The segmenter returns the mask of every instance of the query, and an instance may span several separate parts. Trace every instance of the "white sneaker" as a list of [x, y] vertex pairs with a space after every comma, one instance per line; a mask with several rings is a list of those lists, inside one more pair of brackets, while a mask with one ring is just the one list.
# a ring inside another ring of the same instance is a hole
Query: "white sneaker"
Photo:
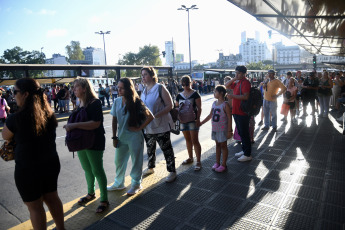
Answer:
[[143, 176], [147, 176], [154, 173], [154, 169], [152, 168], [145, 168], [147, 169], [143, 170], [143, 174], [142, 172]]
[[176, 177], [177, 177], [176, 172], [170, 172], [168, 176], [165, 178], [165, 182], [169, 183], [175, 181]]
[[114, 184], [110, 186], [107, 186], [107, 190], [110, 191], [122, 190], [126, 188], [124, 186], [120, 187], [119, 186], [115, 186], [115, 184]]
[[241, 157], [237, 159], [237, 160], [241, 162], [250, 161], [252, 160], [252, 157], [250, 156], [248, 157], [244, 155], [241, 156]]
[[134, 195], [139, 192], [142, 188], [142, 186], [140, 185], [134, 185], [136, 186], [131, 186], [131, 188], [127, 191], [127, 195], [130, 196]]
[[236, 157], [240, 157], [245, 154], [244, 153], [243, 151], [242, 151], [235, 154]]

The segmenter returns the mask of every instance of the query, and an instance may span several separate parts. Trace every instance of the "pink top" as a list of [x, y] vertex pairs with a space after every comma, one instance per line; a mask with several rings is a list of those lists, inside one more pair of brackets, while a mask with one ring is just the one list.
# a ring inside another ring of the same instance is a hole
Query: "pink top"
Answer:
[[7, 114], [5, 109], [7, 105], [7, 103], [5, 99], [3, 98], [1, 98], [0, 101], [0, 118], [5, 118], [5, 119], [7, 118]]
[[222, 132], [227, 131], [228, 120], [225, 111], [226, 102], [224, 102], [218, 106], [216, 105], [217, 101], [215, 101], [212, 106], [213, 113], [212, 118], [212, 131], [217, 132]]

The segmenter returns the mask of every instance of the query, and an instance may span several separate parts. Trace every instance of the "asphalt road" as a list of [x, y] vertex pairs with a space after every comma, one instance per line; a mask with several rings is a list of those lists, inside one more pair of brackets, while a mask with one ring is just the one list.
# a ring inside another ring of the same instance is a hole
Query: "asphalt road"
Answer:
[[[85, 177], [76, 153], [74, 159], [72, 153], [68, 151], [64, 141], [65, 137], [65, 131], [62, 127], [67, 121], [59, 122], [57, 130], [57, 135], [56, 142], [61, 164], [61, 170], [58, 183], [58, 192], [61, 199], [64, 204], [69, 202], [87, 193], [87, 187]], [[14, 162], [5, 162], [0, 159], [0, 180], [1, 184], [0, 189], [0, 229], [7, 229], [29, 220], [29, 212], [20, 197], [14, 182]], [[104, 168], [107, 176], [108, 184], [112, 183], [115, 177], [114, 154], [115, 150], [112, 145], [111, 136], [112, 138], [111, 125], [112, 118], [110, 114], [104, 114], [104, 125], [106, 133], [106, 148], [104, 154]], [[210, 142], [214, 142], [210, 139], [211, 133], [211, 122], [207, 122], [201, 129], [199, 133], [199, 137], [201, 145], [210, 145]], [[171, 137], [175, 154], [186, 149], [184, 138], [182, 132], [179, 136], [171, 134]], [[212, 94], [202, 95], [202, 118], [206, 117], [209, 113], [214, 99]], [[157, 143], [157, 162], [165, 159]], [[147, 165], [146, 147], [144, 148], [144, 169]], [[130, 175], [131, 163], [129, 160], [126, 175]], [[96, 182], [97, 189], [99, 187]], [[2, 138], [0, 137], [1, 143]]]

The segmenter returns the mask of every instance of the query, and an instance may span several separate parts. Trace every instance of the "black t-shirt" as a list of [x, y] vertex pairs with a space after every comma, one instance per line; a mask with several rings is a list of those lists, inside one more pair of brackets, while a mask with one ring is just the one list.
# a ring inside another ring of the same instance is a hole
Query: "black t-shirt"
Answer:
[[39, 136], [35, 135], [30, 126], [29, 122], [22, 122], [19, 128], [15, 119], [19, 119], [17, 113], [9, 115], [6, 121], [6, 125], [9, 130], [14, 134], [14, 140], [16, 144], [15, 151], [15, 160], [16, 164], [24, 167], [29, 166], [37, 165], [37, 167], [42, 164], [48, 163], [52, 160], [58, 157], [56, 149], [56, 145], [55, 141], [56, 137], [56, 128], [53, 121], [48, 121], [47, 129], [46, 133]]
[[97, 99], [92, 102], [86, 107], [87, 117], [88, 115], [88, 120], [97, 121], [101, 121], [101, 122], [100, 126], [96, 129], [95, 130], [95, 142], [93, 147], [89, 149], [94, 150], [104, 150], [105, 148], [105, 132], [103, 124], [103, 114], [101, 101], [98, 99]]
[[[192, 102], [195, 113], [196, 115], [197, 113], [197, 108], [195, 100], [202, 97], [200, 95], [197, 91], [194, 91], [194, 93], [191, 93], [193, 94], [188, 97], [190, 98], [186, 98], [186, 99], [190, 99]], [[180, 104], [179, 102], [182, 100], [186, 100], [185, 99], [182, 95], [181, 96], [182, 92], [178, 94], [176, 98], [176, 101]]]
[[[306, 86], [315, 87], [319, 87], [319, 82], [318, 78], [316, 78], [312, 79], [308, 77], [308, 78], [305, 79], [303, 85]], [[316, 96], [318, 90], [316, 89], [305, 89], [305, 96]]]

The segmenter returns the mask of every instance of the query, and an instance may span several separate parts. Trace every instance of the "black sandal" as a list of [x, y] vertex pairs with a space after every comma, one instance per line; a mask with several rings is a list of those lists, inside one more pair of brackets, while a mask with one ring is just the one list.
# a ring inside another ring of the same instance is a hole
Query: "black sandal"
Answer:
[[[96, 198], [95, 194], [89, 194], [88, 192], [88, 195], [84, 197], [80, 198], [80, 201], [79, 199], [78, 204], [85, 204], [91, 201]], [[87, 197], [89, 196], [90, 198]]]
[[[100, 201], [101, 205], [100, 204], [96, 210], [96, 213], [101, 213], [105, 211], [109, 206], [110, 205], [109, 201], [101, 201], [101, 203]], [[105, 204], [107, 205], [102, 205], [102, 203]], [[98, 211], [99, 210], [101, 211]]]

